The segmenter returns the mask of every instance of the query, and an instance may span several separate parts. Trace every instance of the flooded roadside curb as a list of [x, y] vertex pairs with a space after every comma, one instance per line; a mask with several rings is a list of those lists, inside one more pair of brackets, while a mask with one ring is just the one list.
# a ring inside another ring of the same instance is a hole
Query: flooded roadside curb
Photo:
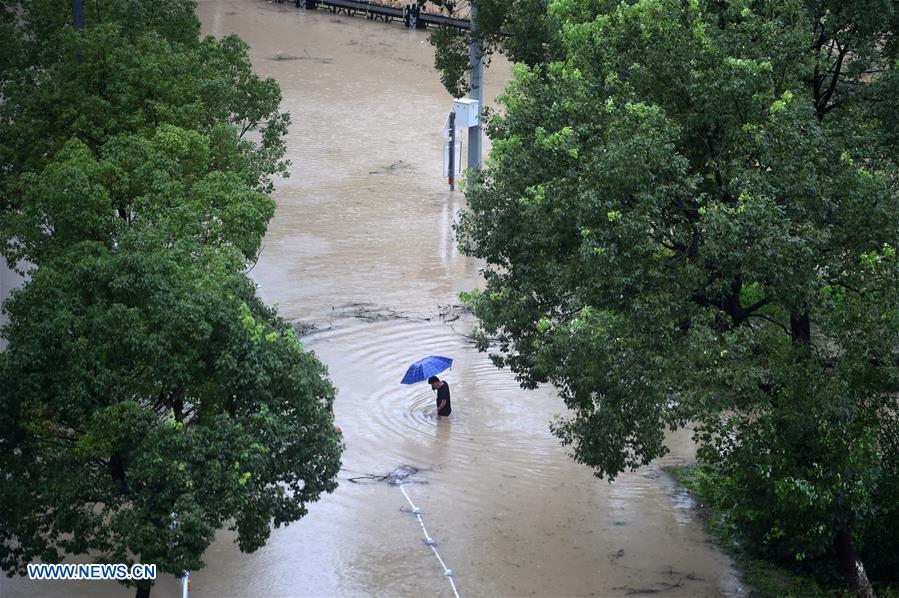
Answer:
[[702, 522], [718, 548], [731, 557], [750, 597], [757, 598], [811, 598], [831, 596], [832, 594], [819, 589], [816, 583], [812, 578], [799, 575], [783, 568], [772, 562], [761, 559], [749, 553], [727, 522], [727, 512], [711, 505], [708, 497], [703, 494], [696, 480], [695, 474], [699, 464], [666, 466], [662, 469], [692, 498], [691, 509], [696, 518]]

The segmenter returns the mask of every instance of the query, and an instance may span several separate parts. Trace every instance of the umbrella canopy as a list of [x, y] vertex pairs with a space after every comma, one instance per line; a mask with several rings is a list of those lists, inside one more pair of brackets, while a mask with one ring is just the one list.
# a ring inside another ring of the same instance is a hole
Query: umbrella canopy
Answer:
[[452, 366], [453, 360], [449, 358], [441, 356], [429, 356], [413, 363], [408, 369], [401, 382], [403, 384], [413, 384], [428, 379], [429, 377], [445, 370]]

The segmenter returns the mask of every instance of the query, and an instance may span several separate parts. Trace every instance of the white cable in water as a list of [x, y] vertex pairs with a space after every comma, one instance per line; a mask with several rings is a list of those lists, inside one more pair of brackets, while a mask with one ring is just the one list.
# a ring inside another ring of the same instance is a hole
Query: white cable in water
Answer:
[[414, 504], [404, 488], [401, 482], [397, 484], [412, 509], [412, 513], [416, 515], [424, 534], [426, 544], [431, 548], [434, 554], [443, 568], [444, 573], [450, 584], [454, 594], [455, 598], [460, 598], [459, 594], [455, 585], [452, 574], [452, 570], [448, 568], [443, 560], [440, 556], [434, 544], [433, 540], [428, 533], [421, 516], [421, 510]]

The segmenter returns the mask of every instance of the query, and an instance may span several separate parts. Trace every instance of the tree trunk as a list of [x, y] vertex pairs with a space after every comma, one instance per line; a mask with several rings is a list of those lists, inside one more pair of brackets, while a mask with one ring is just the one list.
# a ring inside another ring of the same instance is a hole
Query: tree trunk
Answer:
[[152, 585], [138, 585], [136, 589], [136, 598], [149, 598], [152, 587]]
[[876, 595], [867, 576], [863, 563], [858, 555], [851, 535], [847, 529], [840, 529], [834, 539], [834, 545], [844, 575], [851, 588], [858, 595], [865, 598], [876, 598]]
[[791, 332], [794, 343], [798, 345], [808, 345], [810, 342], [810, 320], [808, 312], [800, 315], [791, 315]]

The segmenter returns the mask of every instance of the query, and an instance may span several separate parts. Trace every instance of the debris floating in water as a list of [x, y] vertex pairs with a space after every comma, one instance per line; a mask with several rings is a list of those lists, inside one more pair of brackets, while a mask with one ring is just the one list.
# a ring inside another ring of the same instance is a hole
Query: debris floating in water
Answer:
[[[401, 465], [385, 475], [370, 474], [348, 478], [346, 479], [353, 483], [360, 483], [364, 481], [372, 481], [379, 482], [383, 481], [392, 485], [399, 485], [408, 482], [410, 477], [420, 472], [420, 468], [409, 465]], [[416, 483], [426, 483], [416, 481]]]

